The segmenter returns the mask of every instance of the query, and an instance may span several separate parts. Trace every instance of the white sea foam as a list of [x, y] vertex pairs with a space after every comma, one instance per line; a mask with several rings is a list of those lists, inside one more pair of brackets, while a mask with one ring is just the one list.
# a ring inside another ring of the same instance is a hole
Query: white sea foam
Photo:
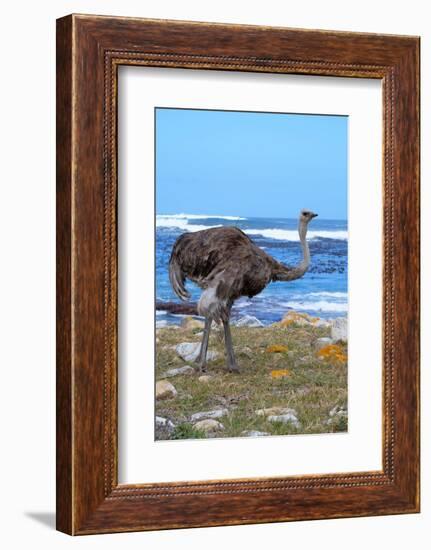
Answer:
[[338, 300], [342, 299], [347, 300], [348, 294], [347, 292], [339, 292], [323, 291], [318, 292], [313, 292], [302, 294], [294, 294], [289, 297], [294, 300], [298, 299], [317, 298], [328, 298]]
[[[258, 235], [276, 240], [293, 241], [299, 241], [299, 236], [297, 230], [274, 229], [268, 228], [266, 229], [245, 229], [244, 231], [249, 235]], [[333, 231], [323, 230], [312, 230], [307, 232], [307, 238], [312, 239], [324, 238], [331, 239], [346, 240], [348, 237], [348, 232], [344, 230]]]
[[[221, 227], [221, 224], [200, 224], [188, 223], [192, 220], [211, 220], [220, 219], [228, 221], [237, 221], [246, 220], [247, 218], [236, 216], [200, 215], [179, 213], [181, 214], [162, 214], [156, 216], [156, 227], [161, 228], [175, 228], [184, 231], [194, 232], [215, 227]], [[276, 240], [291, 241], [300, 241], [297, 229], [292, 230], [273, 228], [265, 228], [263, 229], [244, 229], [244, 232], [251, 236], [256, 235]], [[321, 238], [345, 240], [349, 237], [347, 230], [311, 230], [307, 232], [308, 239], [317, 239]]]
[[206, 219], [222, 219], [230, 221], [246, 220], [247, 218], [236, 216], [213, 215], [209, 215], [199, 214], [201, 215], [193, 214], [189, 214], [181, 213], [179, 214], [158, 214], [156, 219], [166, 219], [173, 218], [178, 219], [193, 220], [197, 219], [201, 220]]
[[348, 304], [346, 303], [329, 302], [329, 301], [322, 300], [316, 302], [294, 301], [290, 301], [282, 304], [285, 306], [293, 309], [298, 311], [305, 310], [311, 311], [334, 312], [348, 312]]
[[245, 298], [240, 298], [237, 302], [236, 300], [235, 307], [238, 308], [245, 308], [251, 305], [252, 303], [249, 299]]
[[221, 225], [209, 225], [193, 224], [189, 224], [187, 219], [173, 216], [167, 217], [163, 217], [157, 216], [156, 221], [156, 227], [161, 228], [161, 227], [168, 228], [175, 228], [184, 231], [194, 232], [206, 229], [213, 227], [221, 227]]
[[349, 293], [345, 292], [338, 292], [322, 291], [320, 292], [312, 292], [307, 294], [308, 296], [319, 297], [324, 297], [343, 298], [347, 298]]

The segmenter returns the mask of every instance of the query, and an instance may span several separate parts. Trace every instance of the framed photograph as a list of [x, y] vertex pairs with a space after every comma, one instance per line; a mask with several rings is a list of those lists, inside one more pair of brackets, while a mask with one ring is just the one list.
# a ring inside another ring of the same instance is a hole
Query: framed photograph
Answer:
[[57, 528], [69, 535], [419, 512], [419, 37], [77, 15], [57, 20]]

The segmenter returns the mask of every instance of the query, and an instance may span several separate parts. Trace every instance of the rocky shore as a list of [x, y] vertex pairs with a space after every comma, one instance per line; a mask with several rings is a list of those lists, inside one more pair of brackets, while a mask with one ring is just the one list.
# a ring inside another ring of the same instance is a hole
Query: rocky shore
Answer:
[[189, 439], [215, 437], [258, 437], [274, 435], [326, 433], [347, 431], [347, 318], [324, 320], [290, 310], [281, 321], [265, 327], [257, 318], [245, 316], [232, 326], [232, 335], [241, 374], [234, 374], [226, 372], [222, 329], [214, 325], [210, 338], [207, 373], [198, 373], [194, 362], [199, 352], [203, 321], [194, 317], [184, 317], [180, 326], [170, 325], [156, 328], [156, 439]]

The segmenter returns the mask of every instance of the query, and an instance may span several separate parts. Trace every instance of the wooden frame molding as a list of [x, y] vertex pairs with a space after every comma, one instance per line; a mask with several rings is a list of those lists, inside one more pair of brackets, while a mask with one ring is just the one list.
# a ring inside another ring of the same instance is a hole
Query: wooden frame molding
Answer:
[[[73, 15], [57, 20], [57, 529], [70, 534], [80, 534], [234, 524], [419, 512], [419, 38], [413, 37], [139, 19]], [[255, 72], [375, 78], [383, 80], [384, 126], [383, 193], [384, 200], [383, 331], [383, 471], [198, 482], [119, 485], [117, 474], [117, 122], [117, 66], [130, 65]]]

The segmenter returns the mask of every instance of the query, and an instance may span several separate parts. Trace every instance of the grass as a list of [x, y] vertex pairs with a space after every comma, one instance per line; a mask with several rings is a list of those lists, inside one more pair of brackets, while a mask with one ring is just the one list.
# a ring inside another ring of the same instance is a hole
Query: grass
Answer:
[[[318, 352], [314, 346], [317, 338], [329, 335], [329, 329], [315, 326], [300, 326], [292, 323], [287, 326], [274, 325], [264, 328], [232, 327], [232, 335], [240, 374], [228, 373], [225, 366], [224, 344], [219, 331], [212, 331], [209, 349], [218, 351], [220, 355], [216, 361], [209, 362], [206, 373], [212, 377], [208, 382], [199, 381], [200, 373], [189, 375], [179, 375], [169, 379], [179, 393], [175, 398], [156, 402], [156, 415], [171, 419], [177, 427], [171, 434], [165, 432], [158, 434], [157, 439], [183, 439], [209, 437], [194, 428], [189, 418], [193, 413], [223, 408], [229, 409], [229, 413], [218, 419], [225, 428], [217, 437], [239, 437], [243, 431], [258, 430], [275, 435], [324, 433], [347, 430], [347, 418], [338, 418], [328, 424], [330, 410], [337, 405], [347, 407], [347, 345], [341, 343], [327, 353]], [[166, 370], [185, 365], [184, 361], [176, 353], [175, 346], [182, 342], [200, 342], [200, 329], [193, 329], [166, 327], [157, 330], [156, 379], [162, 380]], [[256, 415], [255, 410], [274, 406], [289, 407], [296, 411], [300, 427], [280, 422], [269, 422], [267, 418]]]

